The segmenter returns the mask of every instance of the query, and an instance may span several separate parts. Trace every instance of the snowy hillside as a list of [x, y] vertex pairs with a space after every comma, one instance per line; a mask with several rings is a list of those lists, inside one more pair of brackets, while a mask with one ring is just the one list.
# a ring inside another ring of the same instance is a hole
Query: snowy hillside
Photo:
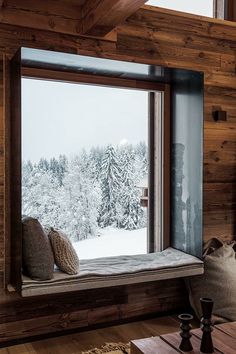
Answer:
[[76, 242], [73, 245], [75, 248], [80, 259], [87, 259], [123, 255], [128, 255], [143, 254], [147, 253], [147, 229], [145, 228], [129, 231], [120, 229], [116, 229], [108, 227], [100, 230], [102, 235], [99, 237], [87, 239], [82, 241]]

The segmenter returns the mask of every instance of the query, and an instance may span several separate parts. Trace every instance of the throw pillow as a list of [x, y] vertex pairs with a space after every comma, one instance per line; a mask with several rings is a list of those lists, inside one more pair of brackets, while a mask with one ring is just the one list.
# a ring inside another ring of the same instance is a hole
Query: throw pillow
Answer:
[[236, 260], [234, 248], [235, 244], [227, 244], [215, 239], [213, 239], [207, 246], [204, 253], [206, 254], [204, 261], [204, 275], [196, 276], [187, 279], [186, 283], [189, 293], [190, 303], [199, 319], [201, 315], [200, 297], [205, 297], [212, 298], [214, 301], [213, 315], [217, 318], [217, 322], [219, 322], [219, 318], [222, 320], [236, 321]]
[[48, 237], [44, 231], [41, 225], [37, 219], [30, 217], [22, 217], [22, 264], [24, 273], [33, 279], [40, 280], [48, 280], [53, 278], [54, 264], [54, 259], [52, 249]]
[[66, 273], [71, 275], [76, 274], [79, 272], [79, 259], [75, 250], [70, 240], [61, 231], [55, 230], [51, 228], [48, 234], [52, 247], [56, 264], [60, 270]]

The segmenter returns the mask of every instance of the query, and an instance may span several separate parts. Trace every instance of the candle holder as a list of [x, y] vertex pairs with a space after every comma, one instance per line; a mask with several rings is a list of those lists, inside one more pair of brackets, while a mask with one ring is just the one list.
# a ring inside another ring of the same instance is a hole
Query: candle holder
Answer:
[[213, 353], [214, 349], [212, 340], [212, 336], [211, 334], [213, 330], [212, 323], [211, 319], [214, 302], [212, 299], [208, 298], [202, 298], [200, 299], [202, 311], [201, 327], [202, 333], [203, 331], [202, 337], [200, 351], [203, 353]]
[[190, 331], [192, 327], [190, 323], [192, 321], [193, 317], [192, 315], [188, 314], [182, 314], [178, 316], [178, 317], [181, 322], [180, 327], [181, 330], [180, 335], [182, 339], [179, 349], [184, 352], [189, 352], [193, 350], [193, 348], [190, 340], [191, 336], [192, 336]]

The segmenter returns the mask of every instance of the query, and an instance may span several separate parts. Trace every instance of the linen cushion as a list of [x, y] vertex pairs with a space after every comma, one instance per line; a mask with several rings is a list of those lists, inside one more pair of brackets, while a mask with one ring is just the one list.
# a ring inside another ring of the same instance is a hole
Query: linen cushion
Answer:
[[234, 251], [235, 243], [228, 244], [216, 239], [212, 239], [206, 246], [204, 252], [205, 253], [204, 266], [205, 271], [203, 275], [187, 278], [186, 283], [189, 293], [190, 303], [199, 319], [202, 316], [200, 302], [200, 297], [205, 297], [212, 298], [214, 301], [213, 315], [216, 317], [212, 319], [217, 321], [215, 322], [232, 321], [236, 321], [236, 266], [235, 249]]
[[38, 220], [34, 218], [26, 216], [22, 218], [22, 260], [23, 272], [27, 275], [33, 279], [40, 280], [47, 280], [52, 279], [53, 275], [54, 267], [54, 259], [52, 250], [50, 242], [47, 236]]
[[66, 236], [65, 234], [60, 231], [51, 228], [48, 234], [52, 247], [56, 264], [60, 270], [66, 273], [71, 275], [76, 274], [79, 272], [79, 259], [75, 250], [71, 242]]

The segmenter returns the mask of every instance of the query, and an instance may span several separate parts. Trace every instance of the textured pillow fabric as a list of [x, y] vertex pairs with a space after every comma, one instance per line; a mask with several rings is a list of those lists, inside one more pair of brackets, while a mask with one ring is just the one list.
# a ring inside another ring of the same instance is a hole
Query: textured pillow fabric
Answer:
[[24, 273], [33, 279], [40, 280], [47, 280], [52, 279], [53, 275], [54, 267], [54, 259], [52, 250], [50, 242], [47, 236], [38, 220], [31, 217], [22, 217], [22, 261], [23, 269]]
[[189, 292], [190, 303], [199, 319], [201, 315], [200, 297], [211, 297], [214, 301], [213, 314], [219, 323], [219, 318], [222, 320], [236, 321], [236, 260], [234, 248], [234, 244], [225, 244], [221, 242], [221, 244], [214, 239], [205, 252], [204, 267], [205, 270], [203, 275], [191, 277], [186, 280], [186, 284]]
[[60, 231], [54, 230], [52, 227], [48, 235], [51, 242], [52, 247], [56, 264], [60, 270], [66, 273], [71, 275], [76, 274], [79, 272], [79, 259], [75, 250], [72, 244], [68, 238]]

